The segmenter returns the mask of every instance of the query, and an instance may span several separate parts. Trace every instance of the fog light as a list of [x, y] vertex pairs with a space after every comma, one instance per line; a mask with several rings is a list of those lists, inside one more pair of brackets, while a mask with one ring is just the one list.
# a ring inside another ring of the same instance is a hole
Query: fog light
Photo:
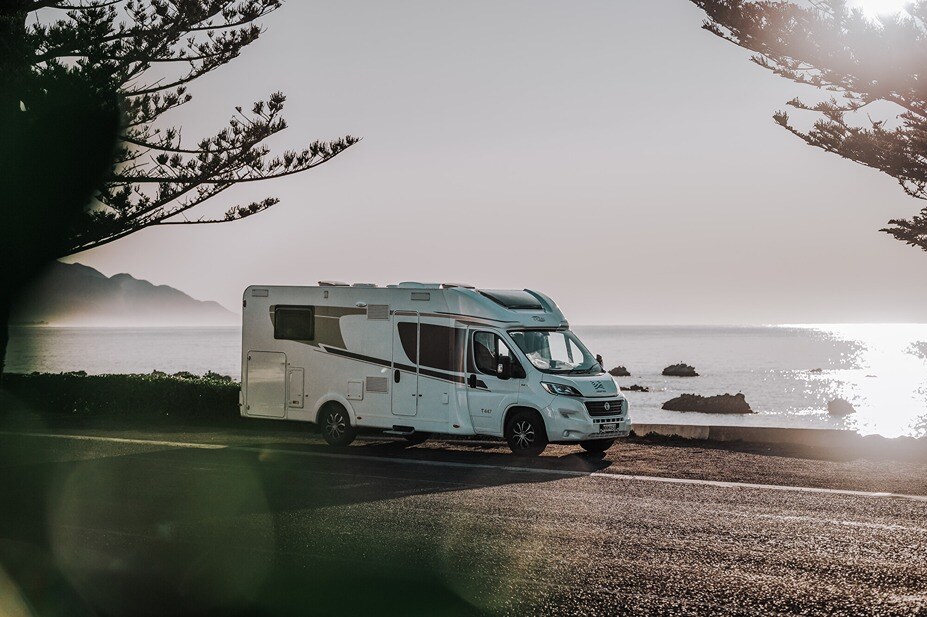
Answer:
[[566, 430], [564, 430], [563, 433], [563, 437], [568, 437], [570, 431]]

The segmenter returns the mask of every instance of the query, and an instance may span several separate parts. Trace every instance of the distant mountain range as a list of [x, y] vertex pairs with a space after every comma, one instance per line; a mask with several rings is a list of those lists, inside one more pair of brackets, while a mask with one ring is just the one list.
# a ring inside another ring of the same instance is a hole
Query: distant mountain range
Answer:
[[199, 301], [174, 288], [164, 285], [157, 286], [124, 273], [108, 277], [88, 266], [55, 262], [14, 304], [11, 319], [12, 324], [34, 324], [96, 326], [232, 325], [239, 323], [239, 317], [214, 301]]

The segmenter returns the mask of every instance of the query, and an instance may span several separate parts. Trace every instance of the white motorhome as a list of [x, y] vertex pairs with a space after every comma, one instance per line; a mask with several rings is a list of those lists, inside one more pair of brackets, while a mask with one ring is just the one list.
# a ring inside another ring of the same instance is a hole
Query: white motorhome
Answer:
[[531, 290], [480, 290], [467, 285], [408, 283], [378, 287], [374, 285], [320, 282], [318, 286], [249, 286], [243, 296], [241, 416], [315, 422], [328, 444], [346, 447], [365, 426], [420, 443], [431, 433], [462, 436], [483, 435], [503, 437], [516, 454], [538, 455], [549, 442], [577, 443], [587, 450], [601, 453], [631, 430], [627, 402], [612, 379], [570, 329], [561, 311], [549, 297]]

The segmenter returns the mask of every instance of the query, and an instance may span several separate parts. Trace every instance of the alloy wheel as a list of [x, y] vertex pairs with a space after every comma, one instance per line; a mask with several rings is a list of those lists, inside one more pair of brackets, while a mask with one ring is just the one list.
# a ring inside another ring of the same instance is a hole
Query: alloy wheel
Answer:
[[531, 447], [535, 441], [535, 433], [534, 428], [530, 422], [526, 420], [519, 420], [514, 424], [512, 433], [515, 444], [518, 448], [527, 449]]
[[343, 416], [339, 411], [334, 411], [329, 414], [326, 420], [326, 424], [325, 429], [327, 433], [333, 441], [339, 441], [346, 431], [346, 424]]

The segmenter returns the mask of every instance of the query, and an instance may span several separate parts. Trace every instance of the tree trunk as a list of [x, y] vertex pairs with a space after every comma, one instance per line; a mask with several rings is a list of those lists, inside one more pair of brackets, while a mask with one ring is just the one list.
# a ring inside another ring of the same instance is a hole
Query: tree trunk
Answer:
[[[34, 52], [26, 46], [27, 0], [0, 0], [0, 129], [6, 141], [0, 149], [0, 158], [4, 174], [14, 174], [16, 168], [8, 165], [19, 153], [18, 143], [10, 144], [9, 139], [10, 129], [21, 121], [20, 100], [28, 96], [30, 56]], [[23, 255], [19, 253], [16, 241], [17, 230], [8, 221], [17, 216], [16, 209], [22, 206], [11, 186], [12, 179], [8, 177], [0, 181], [0, 220], [4, 221], [4, 232], [0, 234], [0, 386], [2, 386], [9, 335], [8, 323], [13, 295], [24, 279], [22, 273], [31, 264], [23, 264]]]

